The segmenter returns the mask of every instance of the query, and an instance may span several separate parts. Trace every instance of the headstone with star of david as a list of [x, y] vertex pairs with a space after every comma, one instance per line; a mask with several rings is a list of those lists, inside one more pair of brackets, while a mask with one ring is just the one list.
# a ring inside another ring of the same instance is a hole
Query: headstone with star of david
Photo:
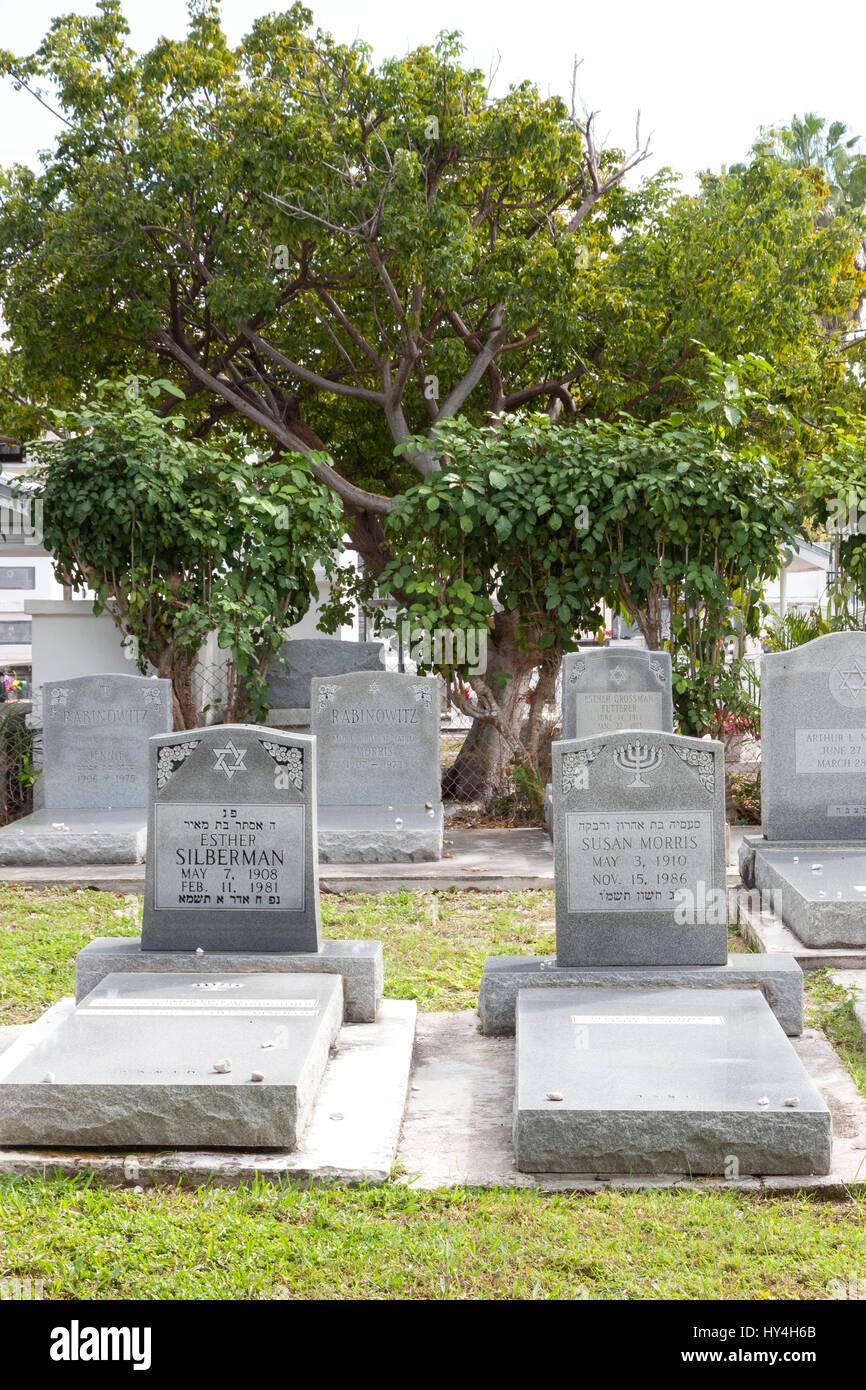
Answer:
[[107, 674], [44, 682], [42, 692], [43, 787], [45, 808], [88, 809], [143, 808], [147, 803], [148, 773], [148, 743], [151, 736], [170, 731], [173, 727], [171, 681], [128, 674]]
[[562, 674], [562, 739], [581, 738], [620, 729], [652, 729], [673, 733], [673, 716], [670, 654], [666, 652], [616, 647], [581, 649], [564, 656]]
[[142, 950], [265, 951], [319, 951], [321, 944], [317, 849], [315, 739], [252, 725], [221, 725], [153, 738], [150, 743], [150, 793], [146, 879], [142, 932]]
[[763, 834], [768, 841], [866, 840], [866, 631], [831, 633], [791, 650], [764, 655], [761, 662], [761, 778]]

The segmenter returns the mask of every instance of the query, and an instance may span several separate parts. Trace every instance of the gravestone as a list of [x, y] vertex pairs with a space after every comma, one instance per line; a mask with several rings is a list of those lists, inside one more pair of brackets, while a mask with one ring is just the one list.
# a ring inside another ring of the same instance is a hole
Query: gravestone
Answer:
[[311, 707], [311, 682], [314, 677], [330, 677], [357, 671], [384, 671], [384, 644], [376, 642], [358, 642], [329, 637], [312, 638], [293, 638], [286, 641], [271, 664], [268, 673], [268, 701], [272, 723], [291, 718], [297, 719]]
[[613, 732], [585, 739], [555, 742], [552, 746], [556, 956], [489, 956], [484, 965], [479, 1004], [483, 1032], [494, 1035], [513, 1034], [519, 990], [621, 986], [629, 990], [667, 986], [688, 989], [740, 989], [753, 985], [761, 990], [783, 1026], [793, 1036], [803, 1031], [802, 973], [788, 953], [728, 957], [723, 748], [718, 742], [646, 730]]
[[765, 654], [761, 662], [761, 782], [763, 834], [768, 841], [863, 841], [866, 837], [866, 631], [828, 634], [789, 651]]
[[249, 725], [221, 725], [155, 737], [151, 740], [148, 848], [141, 938], [97, 938], [79, 952], [76, 961], [76, 997], [80, 1002], [109, 974], [232, 972], [250, 974], [272, 971], [343, 976], [347, 1022], [374, 1022], [382, 994], [383, 968], [381, 941], [321, 939], [317, 848], [316, 745], [312, 737]]
[[321, 942], [316, 845], [316, 781], [311, 738], [249, 725], [223, 725], [155, 738], [151, 769], [148, 851], [142, 936], [143, 950], [219, 950], [234, 947], [250, 951], [318, 951]]
[[378, 862], [431, 860], [441, 858], [443, 825], [439, 740], [439, 688], [437, 678], [394, 673], [356, 673], [312, 680], [311, 730], [316, 739], [319, 771], [319, 852], [323, 862]]
[[342, 987], [340, 978], [282, 973], [243, 975], [147, 973], [133, 976], [110, 974], [74, 1009], [67, 1000], [48, 1013], [0, 1058], [0, 1143], [25, 1145], [125, 1147], [295, 1148], [303, 1135], [342, 1017]]
[[825, 1174], [830, 1170], [832, 1134], [829, 1110], [758, 990], [608, 989], [522, 990], [519, 997], [514, 1139], [516, 1163], [519, 1171], [634, 1175], [647, 1174], [742, 1176], [757, 1174]]
[[0, 830], [0, 865], [70, 865], [136, 863], [144, 857], [146, 837], [149, 738], [171, 730], [173, 722], [170, 680], [110, 673], [44, 683], [42, 691], [42, 779], [45, 807]]
[[45, 682], [42, 691], [43, 779], [46, 809], [67, 808], [109, 809], [146, 806], [148, 789], [148, 740], [152, 735], [165, 733], [173, 727], [171, 681], [132, 675], [109, 674]]
[[650, 729], [673, 732], [673, 716], [670, 655], [666, 652], [616, 647], [607, 647], [568, 653], [563, 660], [562, 685], [562, 739], [586, 737], [618, 729]]
[[761, 784], [763, 833], [746, 836], [740, 850], [741, 875], [747, 887], [760, 889], [767, 910], [779, 915], [802, 943], [817, 949], [866, 946], [866, 632], [831, 633], [792, 650], [763, 655], [761, 666]]
[[722, 744], [651, 731], [613, 733], [553, 744], [554, 842], [558, 963], [565, 966], [620, 964], [624, 965], [723, 964], [727, 959], [724, 811], [724, 756]]

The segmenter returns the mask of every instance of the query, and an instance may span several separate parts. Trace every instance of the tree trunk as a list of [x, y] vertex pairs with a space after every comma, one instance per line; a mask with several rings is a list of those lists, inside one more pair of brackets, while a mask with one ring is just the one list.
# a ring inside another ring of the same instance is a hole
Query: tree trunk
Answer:
[[526, 697], [535, 662], [519, 649], [514, 636], [516, 625], [516, 616], [499, 613], [487, 643], [487, 668], [483, 677], [472, 677], [472, 686], [478, 696], [480, 712], [490, 711], [492, 718], [478, 717], [474, 719], [455, 762], [444, 774], [442, 791], [444, 799], [479, 802], [486, 810], [494, 798], [505, 791], [508, 770], [527, 710]]

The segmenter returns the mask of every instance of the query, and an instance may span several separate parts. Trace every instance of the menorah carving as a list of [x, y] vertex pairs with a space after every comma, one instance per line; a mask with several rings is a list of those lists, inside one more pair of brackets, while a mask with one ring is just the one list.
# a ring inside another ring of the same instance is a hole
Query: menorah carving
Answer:
[[619, 747], [614, 750], [614, 762], [623, 772], [634, 772], [634, 779], [629, 783], [629, 787], [645, 788], [648, 784], [642, 780], [641, 773], [652, 771], [659, 767], [662, 761], [662, 748], [637, 741]]

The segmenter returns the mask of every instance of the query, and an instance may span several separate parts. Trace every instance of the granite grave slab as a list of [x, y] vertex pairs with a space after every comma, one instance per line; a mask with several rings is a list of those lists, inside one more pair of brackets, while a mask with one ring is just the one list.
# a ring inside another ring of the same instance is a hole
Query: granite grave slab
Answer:
[[627, 731], [553, 744], [553, 782], [557, 960], [561, 966], [620, 965], [724, 964], [727, 959], [727, 912], [725, 854], [724, 755], [721, 743], [648, 730]]
[[342, 1017], [342, 981], [334, 976], [279, 974], [189, 976], [188, 974], [109, 975], [71, 1013], [54, 1022], [51, 1010], [0, 1058], [0, 1143], [52, 1147], [296, 1148], [307, 1123]]
[[439, 738], [439, 685], [436, 678], [396, 673], [355, 673], [312, 681], [311, 730], [316, 739], [319, 772], [320, 852], [321, 862], [379, 862], [441, 859], [443, 831]]
[[850, 843], [819, 846], [768, 846], [758, 849], [754, 856], [753, 886], [767, 896], [774, 911], [805, 945], [818, 948], [866, 946], [866, 848]]
[[142, 930], [142, 950], [319, 951], [321, 941], [316, 834], [316, 776], [313, 739], [253, 725], [223, 725], [159, 737], [152, 741], [148, 846]]
[[517, 1055], [513, 1145], [519, 1171], [552, 1173], [717, 1175], [826, 1174], [831, 1170], [832, 1129], [829, 1111], [759, 990], [551, 990], [520, 990], [517, 1008]]

